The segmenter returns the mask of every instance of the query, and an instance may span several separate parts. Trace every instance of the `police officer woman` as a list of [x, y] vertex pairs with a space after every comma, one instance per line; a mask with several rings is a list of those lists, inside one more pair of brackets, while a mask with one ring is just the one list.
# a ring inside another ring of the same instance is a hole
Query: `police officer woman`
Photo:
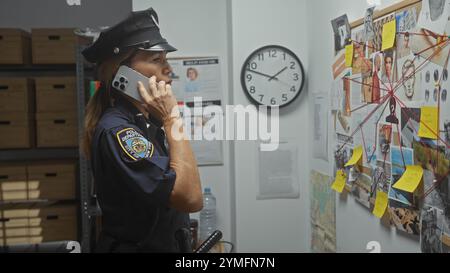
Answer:
[[[196, 212], [202, 209], [202, 192], [197, 163], [188, 140], [179, 137], [179, 133], [183, 134], [183, 126], [175, 97], [171, 89], [171, 68], [167, 61], [166, 54], [176, 50], [160, 35], [158, 16], [152, 8], [144, 11], [135, 12], [123, 21], [101, 33], [93, 45], [83, 51], [83, 56], [89, 61], [97, 64], [101, 87], [91, 99], [86, 109], [84, 151], [91, 161], [99, 204], [102, 210], [102, 230], [97, 249], [98, 252], [179, 252], [180, 248], [175, 236], [176, 231], [182, 228], [189, 228], [189, 213]], [[120, 65], [126, 65], [150, 78], [148, 91], [141, 82], [138, 88], [142, 97], [141, 102], [131, 98], [112, 87], [111, 83]]]

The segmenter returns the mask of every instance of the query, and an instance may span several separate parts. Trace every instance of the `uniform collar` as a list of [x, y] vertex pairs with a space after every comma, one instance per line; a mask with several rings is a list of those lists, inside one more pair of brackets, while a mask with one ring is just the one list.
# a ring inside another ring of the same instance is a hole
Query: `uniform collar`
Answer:
[[[144, 116], [134, 104], [127, 100], [121, 95], [117, 94], [113, 97], [115, 98], [114, 107], [115, 107], [124, 114], [132, 121], [136, 122], [140, 119], [143, 119], [153, 127], [157, 128], [161, 128], [162, 126], [161, 122], [157, 121], [155, 118], [150, 115], [148, 119]], [[114, 91], [112, 92], [116, 92], [118, 91]]]

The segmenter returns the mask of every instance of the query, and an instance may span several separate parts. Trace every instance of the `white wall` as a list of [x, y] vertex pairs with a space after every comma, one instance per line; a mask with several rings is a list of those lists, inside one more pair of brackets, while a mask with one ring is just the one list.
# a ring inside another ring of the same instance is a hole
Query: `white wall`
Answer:
[[[297, 252], [308, 251], [309, 221], [308, 178], [308, 141], [306, 132], [308, 124], [309, 113], [307, 96], [307, 87], [305, 87], [301, 95], [295, 102], [284, 109], [280, 109], [280, 138], [286, 137], [295, 139], [299, 150], [300, 198], [292, 200], [256, 200], [257, 186], [255, 165], [256, 145], [251, 142], [236, 142], [235, 152], [236, 190], [236, 225], [238, 249], [241, 252]], [[231, 0], [232, 33], [233, 87], [234, 104], [248, 105], [249, 101], [243, 93], [240, 83], [240, 71], [245, 60], [251, 52], [264, 45], [277, 44], [287, 47], [297, 54], [308, 72], [307, 4], [308, 0], [285, 0], [281, 1], [265, 0]]]
[[[309, 27], [310, 31], [309, 35], [309, 89], [310, 93], [325, 92], [330, 90], [332, 81], [331, 66], [334, 58], [333, 35], [330, 21], [346, 12], [351, 22], [364, 16], [365, 11], [368, 3], [364, 0], [316, 0], [314, 1], [308, 1], [308, 9], [311, 15], [309, 19]], [[370, 241], [377, 241], [381, 243], [381, 252], [417, 252], [421, 250], [417, 239], [411, 238], [395, 231], [394, 228], [387, 228], [380, 224], [379, 219], [372, 215], [368, 210], [357, 203], [353, 197], [349, 196], [345, 202], [338, 197], [336, 203], [337, 216], [337, 250], [341, 252], [366, 252], [366, 244]], [[319, 160], [315, 160], [311, 163], [314, 168], [326, 173], [332, 175], [329, 166], [324, 162]], [[391, 5], [400, 1], [388, 0], [381, 0], [382, 4], [381, 8]], [[328, 158], [332, 158], [331, 152]], [[329, 138], [333, 136], [330, 133]]]
[[[228, 74], [229, 60], [228, 47], [227, 8], [226, 1], [194, 0], [196, 1], [171, 0], [133, 0], [133, 11], [145, 9], [152, 7], [157, 11], [163, 36], [173, 45], [178, 48], [179, 51], [169, 54], [169, 57], [204, 56], [219, 56], [222, 63], [222, 76], [223, 104], [229, 104], [228, 99], [229, 89]], [[224, 166], [216, 166], [200, 167], [200, 174], [203, 187], [210, 186], [217, 200], [218, 222], [218, 227], [224, 234], [224, 239], [234, 241], [232, 229], [234, 221], [231, 211], [234, 204], [234, 194], [231, 194], [233, 180], [230, 165], [230, 144], [226, 141], [223, 146], [224, 156]], [[191, 216], [198, 219], [198, 213]]]

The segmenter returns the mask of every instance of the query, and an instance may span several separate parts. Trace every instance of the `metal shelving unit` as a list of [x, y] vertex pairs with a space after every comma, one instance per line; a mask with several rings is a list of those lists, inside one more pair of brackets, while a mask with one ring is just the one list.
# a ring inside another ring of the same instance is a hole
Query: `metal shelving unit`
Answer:
[[41, 160], [62, 159], [74, 159], [78, 158], [78, 148], [48, 149], [35, 148], [35, 149], [0, 150], [0, 162], [21, 161], [43, 159]]
[[[98, 215], [98, 210], [91, 186], [92, 180], [90, 173], [89, 162], [84, 157], [79, 148], [73, 148], [43, 148], [21, 149], [0, 150], [0, 162], [11, 162], [41, 160], [70, 159], [78, 160], [79, 164], [79, 182], [80, 194], [77, 198], [81, 203], [81, 236], [82, 252], [91, 252], [91, 234], [92, 220], [94, 216]], [[89, 77], [93, 71], [93, 66], [86, 66], [82, 54], [83, 46], [78, 46], [76, 54], [76, 64], [70, 64], [32, 65], [0, 65], [0, 77], [23, 77], [46, 76], [76, 76], [77, 84], [77, 99], [79, 143], [81, 143], [84, 130], [85, 92], [85, 79]], [[43, 203], [48, 204], [49, 200], [26, 200], [22, 201], [5, 201], [0, 203], [0, 205], [9, 205], [29, 203], [36, 204]]]
[[[89, 161], [85, 157], [79, 148], [79, 180], [81, 209], [81, 250], [85, 253], [91, 251], [92, 235], [92, 228], [95, 221], [95, 217], [100, 214], [99, 211], [93, 188], [93, 179], [91, 173]], [[84, 132], [84, 123], [86, 99], [86, 92], [85, 87], [86, 73], [84, 58], [81, 53], [85, 46], [78, 46], [76, 54], [76, 70], [77, 92], [78, 125], [79, 143], [82, 143]], [[91, 70], [92, 66], [88, 69]]]

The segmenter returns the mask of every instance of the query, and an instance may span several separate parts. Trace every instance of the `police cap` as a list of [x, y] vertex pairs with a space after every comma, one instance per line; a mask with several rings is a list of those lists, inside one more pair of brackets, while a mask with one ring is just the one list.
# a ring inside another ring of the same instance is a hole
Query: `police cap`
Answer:
[[171, 45], [160, 34], [159, 22], [157, 13], [151, 8], [146, 10], [134, 12], [124, 20], [110, 28], [100, 33], [99, 38], [89, 47], [83, 50], [82, 54], [89, 62], [96, 63], [100, 63], [107, 58], [120, 53], [128, 49], [137, 48], [142, 50], [155, 51], [165, 51], [170, 52], [178, 50]]

